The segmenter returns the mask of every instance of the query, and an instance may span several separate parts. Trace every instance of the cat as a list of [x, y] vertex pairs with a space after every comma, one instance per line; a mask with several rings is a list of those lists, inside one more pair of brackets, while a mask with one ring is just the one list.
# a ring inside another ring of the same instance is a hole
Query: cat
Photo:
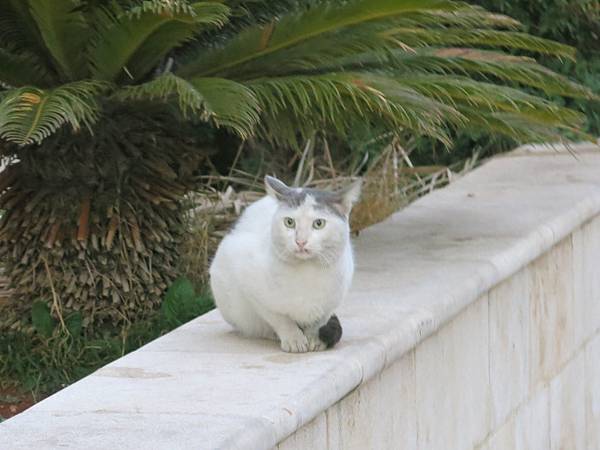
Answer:
[[361, 181], [354, 182], [344, 189], [334, 192], [305, 188], [293, 188], [274, 177], [266, 176], [265, 180], [266, 196], [247, 207], [232, 230], [220, 243], [209, 270], [211, 287], [216, 305], [224, 319], [245, 336], [278, 339], [282, 350], [286, 352], [301, 353], [309, 351], [319, 351], [332, 347], [341, 339], [342, 328], [334, 310], [340, 305], [350, 286], [354, 270], [353, 254], [350, 240], [349, 214], [360, 195]]

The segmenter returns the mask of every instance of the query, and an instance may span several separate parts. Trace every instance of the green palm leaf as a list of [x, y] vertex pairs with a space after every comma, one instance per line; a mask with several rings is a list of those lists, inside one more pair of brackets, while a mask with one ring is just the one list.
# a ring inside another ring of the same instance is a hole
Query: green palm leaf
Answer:
[[15, 87], [30, 84], [41, 86], [48, 86], [53, 80], [51, 75], [35, 54], [23, 50], [17, 51], [16, 50], [10, 51], [8, 49], [0, 48], [0, 85], [11, 86]]
[[169, 73], [141, 85], [127, 87], [120, 90], [113, 97], [121, 101], [134, 100], [154, 100], [167, 101], [176, 100], [180, 110], [185, 117], [196, 116], [205, 121], [211, 120], [218, 126], [224, 126], [232, 129], [242, 137], [247, 138], [252, 134], [254, 127], [258, 121], [258, 103], [252, 91], [243, 85], [230, 80], [215, 78], [199, 78], [186, 80]]
[[260, 106], [253, 92], [245, 86], [233, 81], [214, 77], [206, 78], [199, 77], [189, 80], [195, 89], [202, 94], [207, 112], [213, 119], [217, 126], [225, 126], [233, 129], [243, 137], [249, 137], [253, 132], [254, 127], [259, 119], [258, 111]]
[[[390, 129], [400, 129], [409, 130], [417, 134], [431, 136], [449, 145], [446, 126], [446, 122], [462, 123], [463, 116], [454, 108], [427, 97], [413, 89], [385, 76], [370, 73], [334, 73], [314, 76], [294, 76], [259, 79], [248, 82], [248, 86], [256, 93], [263, 112], [261, 119], [261, 134], [276, 141], [294, 142], [296, 133], [307, 135], [316, 129], [334, 129], [341, 133], [347, 133], [360, 120], [367, 123], [383, 123]], [[279, 128], [287, 122], [289, 127]]]
[[28, 2], [23, 0], [0, 0], [0, 41], [6, 44], [19, 49], [27, 49], [38, 54], [46, 53], [47, 52], [36, 23], [31, 14]]
[[403, 77], [400, 82], [405, 85], [424, 95], [434, 98], [440, 102], [454, 106], [466, 106], [476, 109], [478, 113], [486, 112], [495, 113], [508, 113], [520, 116], [523, 120], [528, 119], [534, 122], [553, 127], [565, 126], [574, 128], [580, 125], [583, 119], [581, 114], [573, 110], [559, 106], [547, 100], [510, 87], [475, 81], [464, 77], [451, 76], [419, 75], [412, 78]]
[[531, 120], [531, 118], [514, 113], [492, 112], [483, 112], [467, 107], [459, 107], [458, 109], [466, 116], [470, 118], [465, 128], [478, 132], [485, 130], [489, 133], [504, 135], [520, 142], [552, 142], [565, 140], [560, 130], [566, 130], [575, 134], [578, 138], [586, 140], [593, 140], [593, 138], [577, 130], [564, 125], [556, 127], [550, 127], [544, 122], [539, 122]]
[[86, 24], [83, 15], [75, 10], [77, 3], [70, 0], [28, 0], [31, 14], [36, 23], [46, 48], [57, 63], [59, 71], [68, 79], [76, 79], [84, 74], [85, 63], [83, 50], [89, 33], [89, 28]]
[[524, 50], [571, 59], [575, 59], [575, 48], [545, 39], [518, 32], [486, 29], [467, 30], [463, 29], [403, 28], [393, 28], [384, 34], [395, 42], [400, 42], [405, 45], [412, 46], [421, 46], [442, 45], [447, 46], [464, 45], [468, 46], [479, 45]]
[[395, 20], [395, 26], [412, 27], [456, 28], [458, 27], [466, 29], [481, 28], [498, 28], [515, 30], [522, 28], [522, 24], [509, 16], [493, 13], [475, 5], [468, 5], [462, 4], [459, 9], [449, 11], [445, 10], [430, 10], [418, 11], [403, 15]]
[[0, 104], [0, 138], [22, 145], [39, 143], [65, 124], [69, 124], [76, 132], [83, 126], [90, 127], [96, 121], [99, 111], [96, 97], [109, 87], [106, 83], [95, 81], [80, 81], [66, 84], [54, 89], [44, 90], [31, 87], [25, 87], [11, 90], [2, 97]]
[[226, 21], [229, 10], [225, 5], [214, 2], [198, 2], [186, 7], [181, 3], [160, 3], [158, 10], [148, 3], [128, 11], [117, 9], [110, 14], [105, 14], [103, 23], [95, 39], [95, 43], [90, 51], [90, 59], [95, 77], [105, 80], [115, 80], [126, 74], [130, 79], [137, 80], [145, 75], [173, 48], [192, 38], [208, 26], [220, 26]]
[[[288, 49], [311, 40], [315, 40], [329, 33], [333, 33], [373, 21], [383, 21], [404, 14], [428, 10], [453, 11], [461, 8], [462, 4], [441, 0], [356, 0], [339, 5], [329, 3], [304, 11], [290, 14], [271, 24], [248, 27], [226, 43], [224, 47], [198, 53], [186, 64], [182, 65], [178, 72], [183, 77], [216, 75], [235, 76], [244, 65], [268, 55]], [[313, 51], [318, 49], [318, 44], [313, 47]]]
[[139, 85], [124, 87], [113, 94], [114, 99], [125, 102], [131, 100], [137, 101], [144, 100], [167, 102], [175, 99], [182, 114], [187, 118], [194, 114], [199, 114], [204, 111], [203, 104], [203, 98], [200, 94], [189, 82], [170, 73], [166, 73], [151, 81]]
[[540, 65], [530, 58], [515, 56], [497, 52], [465, 48], [449, 48], [437, 49], [419, 49], [414, 54], [398, 54], [393, 62], [398, 74], [409, 73], [458, 73], [464, 75], [477, 75], [492, 80], [500, 80], [516, 84], [529, 86], [539, 89], [547, 94], [566, 96], [576, 98], [594, 98], [593, 92], [588, 88], [573, 82], [566, 78]]
[[[502, 81], [518, 86], [527, 86], [539, 89], [547, 94], [579, 98], [594, 99], [598, 97], [588, 88], [573, 82], [537, 63], [533, 58], [511, 55], [498, 51], [451, 47], [447, 48], [427, 47], [405, 51], [401, 49], [389, 50], [383, 54], [371, 51], [355, 54], [344, 55], [336, 58], [333, 54], [328, 63], [321, 64], [319, 70], [325, 72], [342, 68], [346, 70], [373, 70], [384, 69], [399, 76], [418, 74], [456, 74], [481, 77], [494, 82]], [[285, 69], [286, 64], [282, 63], [279, 70]]]
[[329, 68], [329, 71], [337, 71], [341, 66], [337, 64], [331, 64], [332, 61], [338, 61], [346, 57], [351, 58], [359, 54], [369, 54], [377, 65], [381, 65], [387, 58], [393, 47], [389, 41], [380, 34], [381, 26], [377, 24], [364, 24], [364, 25], [335, 33], [327, 34], [319, 37], [317, 48], [314, 42], [310, 40], [276, 52], [267, 54], [254, 60], [246, 62], [243, 66], [236, 68], [235, 79], [249, 80], [257, 77], [291, 75], [309, 71], [316, 71], [323, 72], [323, 68]]
[[[447, 144], [449, 128], [475, 125], [494, 132], [515, 133], [514, 137], [533, 136], [544, 125], [548, 129], [538, 135], [544, 137], [578, 126], [580, 115], [519, 89], [527, 86], [551, 95], [594, 98], [592, 92], [536, 63], [532, 58], [510, 55], [490, 48], [512, 49], [571, 58], [574, 52], [570, 47], [517, 32], [520, 24], [509, 17], [490, 13], [481, 8], [448, 0], [367, 0], [286, 2], [298, 6], [286, 13], [281, 5], [269, 12], [267, 3], [258, 8], [243, 1], [192, 2], [188, 0], [26, 0], [0, 0], [0, 83], [6, 90], [2, 102], [2, 135], [16, 142], [36, 142], [68, 122], [75, 128], [94, 122], [97, 106], [91, 88], [78, 90], [73, 85], [57, 86], [56, 81], [92, 77], [122, 86], [109, 97], [124, 103], [139, 100], [176, 103], [185, 118], [201, 119], [233, 130], [245, 139], [253, 134], [288, 143], [322, 129], [345, 134], [359, 122], [431, 136]], [[232, 12], [259, 11], [259, 24], [235, 17], [233, 23], [219, 31]]]

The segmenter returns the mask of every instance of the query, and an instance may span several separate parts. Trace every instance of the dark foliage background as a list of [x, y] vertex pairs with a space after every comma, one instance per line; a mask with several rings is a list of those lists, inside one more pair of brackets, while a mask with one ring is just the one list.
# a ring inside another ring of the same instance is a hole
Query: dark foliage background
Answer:
[[[468, 2], [495, 12], [508, 15], [520, 21], [524, 27], [522, 31], [573, 46], [577, 49], [577, 62], [542, 56], [536, 58], [544, 65], [592, 89], [594, 93], [600, 95], [600, 2], [596, 0], [473, 0]], [[504, 136], [469, 130], [453, 133], [453, 142], [451, 148], [447, 148], [433, 138], [423, 137], [407, 144], [407, 150], [411, 150], [411, 161], [416, 165], [432, 165], [449, 166], [478, 154], [478, 159], [511, 150], [517, 145], [516, 141]], [[290, 8], [308, 8], [315, 0], [283, 0], [267, 1], [245, 0], [228, 0], [227, 5], [237, 8], [237, 14], [226, 27], [232, 34], [240, 27], [254, 21], [267, 22]], [[364, 129], [356, 128], [352, 135], [343, 140], [330, 136], [342, 154], [351, 151], [360, 160], [366, 153], [372, 158], [379, 154], [381, 138], [386, 131], [382, 126], [380, 130], [373, 124], [365, 124]], [[594, 136], [600, 136], [600, 102], [593, 100], [554, 98], [555, 102], [583, 112], [587, 118], [584, 130]], [[239, 139], [227, 131], [219, 131], [213, 144], [219, 149], [218, 155], [213, 162], [221, 172], [227, 173], [235, 157]]]
[[[592, 89], [594, 93], [600, 94], [600, 2], [596, 0], [479, 0], [469, 2], [481, 6], [491, 11], [508, 15], [520, 21], [524, 26], [524, 31], [537, 36], [551, 39], [574, 46], [577, 50], [577, 59], [575, 63], [566, 60], [560, 61], [554, 58], [540, 57], [539, 61], [546, 66]], [[513, 140], [500, 136], [492, 136], [465, 131], [456, 133], [452, 149], [448, 150], [431, 139], [424, 138], [419, 140], [411, 157], [415, 164], [433, 164], [448, 165], [470, 157], [478, 151], [480, 158], [513, 149], [516, 144]], [[585, 131], [595, 136], [600, 136], [600, 102], [589, 100], [555, 99], [561, 104], [582, 111], [587, 117]]]

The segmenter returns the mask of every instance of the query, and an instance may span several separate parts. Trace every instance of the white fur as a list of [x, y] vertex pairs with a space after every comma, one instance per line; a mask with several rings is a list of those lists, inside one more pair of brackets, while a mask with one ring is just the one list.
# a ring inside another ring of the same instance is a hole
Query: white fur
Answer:
[[[225, 320], [245, 335], [254, 337], [279, 338], [283, 351], [298, 352], [321, 350], [326, 346], [318, 339], [318, 329], [327, 322], [335, 308], [341, 303], [351, 284], [354, 267], [347, 221], [331, 211], [316, 206], [313, 198], [308, 196], [299, 208], [291, 208], [271, 195], [265, 197], [251, 205], [245, 210], [236, 226], [221, 242], [210, 268], [211, 285], [216, 304]], [[318, 218], [327, 220], [323, 229], [313, 229], [313, 221]], [[284, 217], [292, 217], [296, 222], [295, 228], [287, 228], [284, 224]], [[345, 195], [344, 200], [353, 202], [358, 193], [355, 189]], [[307, 241], [303, 253], [296, 243], [297, 239]], [[353, 199], [348, 200], [347, 195], [354, 195]]]

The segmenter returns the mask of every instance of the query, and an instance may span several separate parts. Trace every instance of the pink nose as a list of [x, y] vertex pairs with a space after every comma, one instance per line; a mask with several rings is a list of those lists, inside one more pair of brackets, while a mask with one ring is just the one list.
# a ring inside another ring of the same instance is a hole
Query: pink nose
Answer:
[[300, 240], [296, 239], [295, 241], [299, 248], [302, 249], [303, 249], [307, 242], [306, 240]]

